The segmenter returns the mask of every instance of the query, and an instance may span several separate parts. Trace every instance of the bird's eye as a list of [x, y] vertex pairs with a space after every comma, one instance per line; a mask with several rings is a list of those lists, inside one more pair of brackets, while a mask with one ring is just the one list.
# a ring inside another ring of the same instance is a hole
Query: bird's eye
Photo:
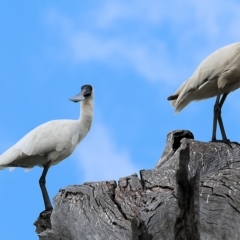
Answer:
[[91, 94], [91, 92], [89, 91], [85, 93], [84, 96], [85, 97], [89, 97]]

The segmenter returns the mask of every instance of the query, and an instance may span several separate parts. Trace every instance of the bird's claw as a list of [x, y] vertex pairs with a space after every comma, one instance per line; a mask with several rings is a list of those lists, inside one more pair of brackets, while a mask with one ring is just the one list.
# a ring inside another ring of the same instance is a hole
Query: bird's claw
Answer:
[[40, 219], [41, 218], [45, 218], [46, 216], [47, 215], [52, 213], [53, 209], [53, 208], [49, 209], [46, 209], [39, 214]]
[[237, 143], [235, 142], [231, 142], [229, 139], [225, 140], [219, 140], [215, 139], [210, 141], [211, 142], [219, 142], [227, 144], [231, 149], [232, 147], [231, 143]]
[[240, 143], [235, 141], [230, 143], [233, 143], [240, 146]]

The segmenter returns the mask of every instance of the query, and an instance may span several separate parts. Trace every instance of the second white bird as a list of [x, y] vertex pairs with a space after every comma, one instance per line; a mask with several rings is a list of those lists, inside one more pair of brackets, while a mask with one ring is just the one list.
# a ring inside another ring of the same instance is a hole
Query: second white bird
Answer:
[[209, 98], [217, 96], [216, 101], [214, 107], [213, 130], [212, 137], [212, 141], [216, 141], [216, 133], [217, 123], [218, 121], [224, 143], [228, 141], [224, 128], [221, 116], [221, 109], [224, 102], [228, 94], [233, 91], [240, 87], [240, 42], [238, 42], [221, 48], [210, 55], [204, 60], [200, 64], [192, 76], [182, 84], [176, 92], [172, 95], [168, 97], [176, 112], [179, 112], [192, 101], [200, 100]]

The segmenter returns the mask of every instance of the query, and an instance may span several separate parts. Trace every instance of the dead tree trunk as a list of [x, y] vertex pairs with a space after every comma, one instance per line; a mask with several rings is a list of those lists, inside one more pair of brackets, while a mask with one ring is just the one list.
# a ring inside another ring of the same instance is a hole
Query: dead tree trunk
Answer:
[[140, 179], [136, 174], [119, 179], [118, 184], [114, 181], [96, 182], [86, 183], [82, 185], [71, 186], [61, 190], [54, 200], [55, 207], [52, 213], [44, 213], [35, 223], [40, 240], [81, 240], [104, 240], [108, 239], [117, 240], [150, 240], [191, 239], [196, 240], [201, 239], [218, 240], [222, 239], [231, 240], [240, 239], [240, 146], [234, 143], [228, 145], [223, 143], [206, 143], [195, 141], [191, 132], [178, 130], [168, 134], [166, 147], [161, 158], [154, 169], [140, 171]]

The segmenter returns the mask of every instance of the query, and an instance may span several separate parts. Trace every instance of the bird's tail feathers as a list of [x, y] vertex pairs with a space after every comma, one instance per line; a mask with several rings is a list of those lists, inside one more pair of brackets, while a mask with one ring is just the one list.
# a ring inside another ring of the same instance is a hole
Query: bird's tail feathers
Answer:
[[170, 96], [166, 99], [171, 101], [173, 100], [176, 100], [177, 99], [179, 95], [177, 94], [175, 94]]
[[186, 86], [186, 83], [187, 85], [189, 79], [185, 81], [184, 81], [173, 95], [171, 95], [166, 99], [170, 101], [171, 101], [171, 105], [175, 108], [175, 112], [178, 113], [180, 111], [181, 111], [182, 107], [179, 111], [178, 107], [179, 103], [179, 95], [181, 98], [181, 93]]
[[180, 99], [179, 100], [181, 101], [175, 101], [174, 104], [175, 109], [175, 113], [178, 113], [189, 104], [192, 100], [192, 98], [191, 93], [189, 93], [185, 95]]
[[12, 148], [9, 149], [3, 153], [0, 157], [0, 167], [5, 167], [9, 165], [7, 164], [9, 164], [15, 160], [19, 157], [19, 151], [16, 149], [12, 147]]

